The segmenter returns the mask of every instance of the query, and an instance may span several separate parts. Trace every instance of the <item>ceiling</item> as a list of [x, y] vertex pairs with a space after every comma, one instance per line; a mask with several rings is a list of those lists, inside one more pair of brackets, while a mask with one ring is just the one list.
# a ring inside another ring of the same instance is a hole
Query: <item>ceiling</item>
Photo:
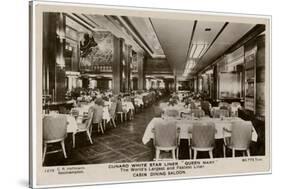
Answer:
[[184, 68], [185, 68], [185, 64], [187, 56], [187, 51], [191, 37], [194, 21], [173, 20], [161, 19], [156, 19], [152, 18], [151, 22], [154, 28], [164, 52], [167, 58], [168, 62], [173, 70], [174, 74], [179, 75]]
[[[167, 57], [169, 63], [173, 69], [179, 80], [183, 80], [188, 77], [192, 77], [193, 74], [199, 71], [206, 66], [211, 63], [210, 61], [219, 56], [227, 49], [233, 44], [245, 35], [254, 25], [252, 24], [229, 23], [219, 22], [204, 22], [200, 21], [178, 20], [157, 19], [151, 18], [151, 21], [157, 35], [164, 51], [164, 53]], [[191, 48], [193, 44], [206, 44], [206, 49], [202, 52], [202, 56], [195, 58], [190, 57], [189, 53], [191, 53]], [[191, 59], [195, 60], [195, 65], [188, 76], [183, 76], [186, 64]]]
[[164, 59], [165, 55], [154, 30], [149, 18], [132, 17], [128, 18], [128, 19], [136, 30], [139, 36], [142, 38], [152, 51], [155, 57], [156, 56], [162, 56]]
[[[222, 55], [228, 48], [245, 35], [248, 31], [254, 27], [254, 24], [233, 23], [223, 22], [211, 22], [196, 20], [181, 20], [167, 19], [151, 18], [133, 17], [96, 15], [80, 15], [70, 14], [69, 16], [87, 28], [87, 30], [106, 30], [111, 32], [117, 37], [125, 39], [126, 43], [132, 45], [133, 49], [136, 51], [146, 52], [151, 58], [166, 58], [178, 80], [184, 80], [193, 76], [199, 71], [211, 64], [214, 59]], [[75, 25], [75, 23], [68, 22], [78, 28], [83, 32], [83, 27]], [[186, 69], [189, 62], [193, 61], [192, 67]], [[188, 70], [187, 75], [185, 70]]]

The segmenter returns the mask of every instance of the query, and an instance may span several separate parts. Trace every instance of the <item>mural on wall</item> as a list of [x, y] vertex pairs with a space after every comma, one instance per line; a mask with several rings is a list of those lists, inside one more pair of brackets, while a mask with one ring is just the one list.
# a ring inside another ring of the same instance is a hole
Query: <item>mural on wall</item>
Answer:
[[[113, 36], [110, 32], [102, 31], [95, 31], [94, 33], [93, 31], [91, 38], [93, 38], [95, 42], [97, 45], [91, 47], [90, 52], [89, 51], [85, 57], [81, 56], [80, 59], [80, 69], [90, 71], [94, 70], [94, 66], [111, 66], [113, 62]], [[85, 41], [84, 42], [82, 38], [81, 44], [83, 44]]]

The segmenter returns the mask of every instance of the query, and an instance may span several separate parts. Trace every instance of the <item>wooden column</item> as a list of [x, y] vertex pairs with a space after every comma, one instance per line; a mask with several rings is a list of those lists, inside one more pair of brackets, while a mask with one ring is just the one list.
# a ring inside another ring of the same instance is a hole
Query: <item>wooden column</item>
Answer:
[[137, 52], [138, 68], [138, 89], [140, 90], [144, 89], [144, 58], [142, 54], [138, 53]]
[[114, 94], [119, 94], [121, 89], [122, 78], [121, 73], [121, 64], [122, 42], [120, 38], [114, 37], [113, 40], [114, 51], [113, 52], [113, 61], [112, 70], [113, 74], [112, 85], [112, 89]]
[[177, 91], [177, 81], [178, 83], [176, 73], [175, 71], [174, 75], [175, 73], [174, 80], [174, 91]]
[[44, 75], [43, 82], [43, 94], [47, 94], [52, 95], [52, 101], [65, 101], [65, 95], [67, 84], [66, 86], [65, 65], [64, 51], [65, 49], [65, 16], [61, 13], [44, 13], [43, 16], [43, 77]]
[[132, 70], [131, 71], [132, 58], [132, 46], [128, 45], [127, 46], [127, 62], [126, 66], [127, 70], [126, 75], [126, 92], [130, 92], [131, 90], [131, 78], [132, 80], [131, 76], [132, 72], [131, 74]]

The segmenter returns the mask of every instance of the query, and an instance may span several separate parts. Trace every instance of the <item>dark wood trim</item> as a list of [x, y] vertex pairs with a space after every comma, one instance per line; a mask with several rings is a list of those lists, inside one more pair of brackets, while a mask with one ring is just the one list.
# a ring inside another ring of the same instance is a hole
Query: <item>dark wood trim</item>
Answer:
[[[83, 23], [73, 16], [69, 14], [64, 14], [71, 19], [79, 24], [85, 28], [91, 31], [93, 30], [87, 26]], [[72, 14], [76, 16], [78, 15], [74, 14]], [[81, 19], [80, 17], [79, 19]]]
[[143, 38], [141, 35], [131, 22], [128, 18], [129, 17], [121, 16], [126, 23], [135, 34], [142, 42], [150, 52], [151, 54], [155, 54], [154, 53], [153, 51]]
[[187, 61], [189, 57], [188, 57], [190, 52], [193, 39], [195, 31], [197, 24], [198, 21], [196, 19], [194, 22], [192, 31], [191, 36], [188, 47], [187, 51], [186, 60]]
[[[150, 24], [151, 24], [153, 31], [155, 34], [157, 39], [163, 51], [163, 52], [165, 51], [163, 49], [161, 44], [158, 35], [157, 34], [154, 26], [152, 22], [150, 17], [148, 17], [148, 20], [149, 20]], [[164, 53], [165, 54], [165, 53]], [[166, 56], [166, 55], [165, 56]]]
[[[93, 20], [93, 19], [88, 17], [88, 15], [82, 14], [85, 18], [86, 18], [91, 22], [95, 24], [96, 26], [101, 27], [101, 26], [94, 21]], [[94, 28], [96, 28], [95, 26]], [[92, 26], [92, 25], [91, 24], [91, 26]]]
[[[230, 22], [225, 22], [225, 23], [222, 27], [221, 29], [217, 34], [207, 49], [204, 53], [199, 60], [197, 65], [199, 65], [201, 60], [204, 56], [209, 50], [221, 34], [227, 26], [229, 23]], [[208, 65], [204, 67], [198, 71], [196, 72], [199, 73], [204, 70], [207, 66], [210, 66]]]
[[265, 31], [265, 25], [262, 24], [258, 24], [255, 26], [249, 31], [240, 39], [229, 48], [226, 51], [226, 53], [231, 52], [239, 48], [252, 39], [256, 37], [261, 33], [264, 31]]
[[[83, 18], [78, 15], [74, 13], [72, 14], [74, 15], [83, 22], [89, 25], [93, 28], [96, 28], [96, 26], [94, 26]], [[85, 24], [82, 23], [84, 27]], [[94, 31], [92, 29], [89, 30]], [[88, 28], [90, 27], [85, 26]]]

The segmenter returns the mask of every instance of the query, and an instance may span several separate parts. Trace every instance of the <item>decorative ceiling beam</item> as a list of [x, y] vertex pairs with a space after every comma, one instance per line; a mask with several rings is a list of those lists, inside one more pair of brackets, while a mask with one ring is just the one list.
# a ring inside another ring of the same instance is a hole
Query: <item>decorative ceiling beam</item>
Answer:
[[153, 51], [147, 43], [143, 38], [142, 36], [134, 26], [128, 18], [129, 17], [122, 16], [121, 17], [126, 23], [134, 33], [139, 39], [147, 48], [153, 55], [154, 52]]
[[93, 31], [95, 28], [93, 26], [89, 25], [88, 24], [83, 21], [85, 20], [81, 20], [79, 17], [78, 18], [76, 14], [69, 13], [71, 14], [66, 13], [65, 15], [82, 26], [87, 29], [91, 31]]
[[123, 26], [124, 27], [128, 30], [138, 44], [151, 56], [149, 57], [156, 58], [165, 58], [165, 56], [157, 55], [153, 54], [153, 53], [143, 42], [136, 34], [128, 24], [122, 17], [118, 16], [117, 17], [118, 19]]
[[[122, 29], [122, 25], [120, 21], [118, 20], [117, 16], [103, 16], [119, 31], [117, 32], [122, 33], [123, 38], [126, 40], [130, 41], [130, 42], [133, 47], [133, 49], [137, 51], [142, 50], [140, 51], [145, 52], [143, 48], [141, 47], [139, 43], [137, 43], [133, 36], [129, 35], [128, 33], [124, 33], [124, 31]], [[117, 20], [118, 24], [116, 22]]]
[[192, 43], [194, 36], [197, 24], [198, 21], [196, 19], [194, 22], [192, 31], [191, 36], [188, 47], [186, 57], [186, 62], [187, 62], [189, 58], [189, 54], [191, 50]]

